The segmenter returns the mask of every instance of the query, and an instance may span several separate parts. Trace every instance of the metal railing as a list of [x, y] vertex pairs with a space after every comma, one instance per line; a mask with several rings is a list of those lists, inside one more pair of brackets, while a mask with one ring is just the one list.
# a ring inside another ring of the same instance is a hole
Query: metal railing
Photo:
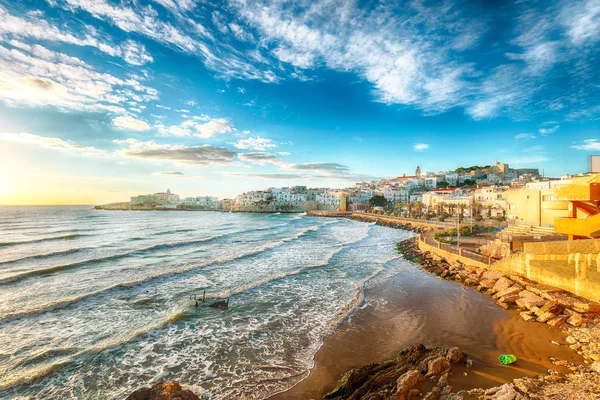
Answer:
[[487, 265], [491, 265], [495, 261], [493, 258], [456, 245], [438, 242], [431, 234], [421, 234], [419, 239], [426, 244], [444, 251], [463, 257], [468, 258], [474, 261], [482, 263]]

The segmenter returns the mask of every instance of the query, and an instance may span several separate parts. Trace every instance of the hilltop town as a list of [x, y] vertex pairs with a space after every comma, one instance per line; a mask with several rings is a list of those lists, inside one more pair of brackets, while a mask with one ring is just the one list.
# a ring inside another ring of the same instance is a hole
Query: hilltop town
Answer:
[[[134, 196], [128, 202], [96, 207], [103, 209], [164, 210], [203, 210], [245, 212], [261, 212], [352, 211], [370, 211], [392, 213], [397, 216], [427, 218], [453, 215], [459, 211], [461, 216], [482, 216], [501, 219], [509, 218], [533, 225], [551, 224], [554, 216], [548, 216], [548, 221], [539, 213], [531, 213], [531, 204], [536, 205], [534, 199], [549, 200], [553, 194], [544, 192], [571, 183], [571, 174], [557, 178], [548, 178], [541, 176], [539, 170], [530, 168], [515, 169], [506, 164], [497, 162], [492, 165], [461, 167], [452, 171], [422, 172], [418, 165], [413, 175], [407, 175], [367, 182], [360, 182], [348, 188], [309, 188], [305, 186], [273, 187], [267, 189], [245, 192], [232, 199], [220, 199], [212, 196], [182, 197], [170, 191]], [[528, 194], [522, 195], [524, 189]]]

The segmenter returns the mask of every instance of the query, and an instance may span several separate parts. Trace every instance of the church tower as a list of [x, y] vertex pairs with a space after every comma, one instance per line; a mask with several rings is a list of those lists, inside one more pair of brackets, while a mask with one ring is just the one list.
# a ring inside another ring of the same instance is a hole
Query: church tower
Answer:
[[418, 178], [422, 177], [421, 176], [421, 171], [420, 166], [418, 166], [416, 167], [415, 176]]

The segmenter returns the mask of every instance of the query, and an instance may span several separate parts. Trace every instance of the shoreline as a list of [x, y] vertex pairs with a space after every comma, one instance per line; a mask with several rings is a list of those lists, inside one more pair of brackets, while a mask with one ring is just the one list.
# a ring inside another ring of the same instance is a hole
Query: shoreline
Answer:
[[[566, 398], [584, 398], [591, 394], [600, 397], [600, 328], [600, 314], [582, 314], [563, 306], [560, 312], [553, 300], [548, 299], [536, 309], [523, 311], [513, 309], [515, 304], [529, 305], [536, 297], [528, 297], [531, 289], [540, 288], [539, 292], [560, 293], [565, 291], [536, 284], [523, 278], [496, 273], [494, 284], [503, 279], [496, 290], [480, 286], [472, 275], [465, 279], [465, 273], [479, 272], [481, 282], [485, 271], [469, 268], [457, 263], [452, 266], [436, 256], [419, 250], [416, 244], [416, 237], [399, 243], [399, 248], [406, 260], [418, 264], [418, 268], [446, 282], [455, 280], [464, 290], [475, 289], [492, 302], [490, 296], [500, 294], [496, 304], [505, 310], [509, 322], [501, 323], [498, 334], [500, 344], [503, 336], [515, 335], [514, 329], [531, 337], [531, 327], [535, 331], [549, 327], [553, 339], [549, 340], [550, 346], [540, 356], [546, 360], [542, 363], [547, 369], [523, 368], [525, 359], [519, 358], [517, 370], [521, 376], [500, 376], [516, 367], [496, 367], [496, 374], [476, 370], [492, 360], [478, 357], [477, 350], [465, 349], [473, 364], [474, 379], [468, 377], [470, 372], [463, 367], [457, 366], [458, 374], [452, 375], [452, 367], [442, 386], [430, 393], [433, 399], [445, 393], [446, 398], [544, 398], [549, 395], [564, 392]], [[315, 363], [307, 378], [288, 390], [267, 398], [271, 400], [321, 398], [330, 391], [344, 386], [344, 381], [354, 369], [365, 365], [389, 360], [390, 354], [374, 359], [357, 357], [353, 360], [345, 359], [346, 370], [341, 372], [331, 360], [339, 360], [345, 351], [335, 346], [342, 347], [340, 336], [349, 335], [349, 331], [361, 324], [362, 306], [354, 316], [345, 321], [328, 337], [324, 338], [324, 344], [314, 357]], [[433, 231], [436, 227], [418, 226], [398, 221], [375, 221], [376, 224], [422, 233]], [[524, 285], [508, 299], [500, 286], [509, 285], [504, 290], [520, 284]], [[537, 313], [543, 314], [542, 323], [531, 324]], [[347, 218], [365, 222], [374, 222], [351, 216]], [[395, 354], [404, 347], [397, 343]], [[368, 318], [363, 317], [362, 324], [369, 325]], [[546, 314], [553, 304], [555, 313]], [[343, 380], [333, 382], [332, 374]], [[454, 385], [459, 393], [450, 393]], [[560, 350], [560, 356], [556, 356], [555, 350]], [[490, 278], [483, 284], [490, 285]], [[569, 315], [560, 314], [564, 309]], [[369, 337], [363, 334], [362, 341]], [[431, 347], [441, 343], [430, 343]], [[379, 375], [371, 379], [382, 379]]]
[[[543, 398], [558, 393], [567, 393], [563, 398], [587, 398], [586, 394], [594, 393], [600, 397], [600, 324], [600, 315], [594, 316], [581, 327], [550, 326], [545, 323], [530, 323], [520, 312], [509, 305], [500, 307], [493, 298], [481, 292], [494, 289], [476, 290], [484, 272], [457, 264], [450, 265], [423, 252], [416, 247], [416, 237], [399, 243], [405, 260], [415, 266], [415, 272], [408, 274], [400, 273], [376, 284], [364, 288], [364, 300], [323, 339], [321, 346], [313, 358], [313, 366], [305, 378], [291, 388], [266, 398], [270, 400], [297, 400], [321, 398], [338, 386], [341, 377], [348, 377], [348, 371], [365, 366], [382, 365], [396, 359], [400, 350], [416, 351], [413, 347], [422, 344], [439, 352], [456, 347], [464, 353], [472, 367], [461, 364], [452, 365], [440, 378], [438, 384], [419, 384], [412, 388], [412, 395], [428, 391], [427, 399], [500, 398], [504, 399]], [[441, 227], [418, 225], [400, 221], [367, 221], [351, 216], [345, 216], [351, 219], [421, 233], [429, 232]], [[518, 361], [514, 366], [500, 366], [498, 356], [502, 353], [517, 353]], [[496, 276], [494, 284], [504, 278], [508, 280], [515, 277]], [[480, 273], [477, 283], [470, 274]], [[525, 286], [533, 282], [520, 281]], [[511, 305], [518, 300], [513, 296]], [[561, 317], [562, 325], [568, 320]], [[335, 397], [343, 400], [348, 396]]]

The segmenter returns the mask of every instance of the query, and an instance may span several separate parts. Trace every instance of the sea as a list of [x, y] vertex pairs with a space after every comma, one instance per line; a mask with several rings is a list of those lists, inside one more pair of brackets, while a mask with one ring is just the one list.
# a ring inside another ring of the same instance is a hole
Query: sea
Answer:
[[[0, 207], [0, 398], [73, 399], [122, 399], [137, 388], [165, 380], [175, 380], [210, 399], [265, 398], [292, 387], [307, 376], [325, 337], [357, 308], [365, 305], [364, 289], [372, 282], [415, 268], [395, 252], [396, 243], [411, 237], [412, 233], [345, 219], [319, 218], [298, 214], [256, 214], [186, 211], [97, 211], [88, 206], [34, 207]], [[213, 308], [208, 305], [222, 299], [229, 299], [229, 308]]]

